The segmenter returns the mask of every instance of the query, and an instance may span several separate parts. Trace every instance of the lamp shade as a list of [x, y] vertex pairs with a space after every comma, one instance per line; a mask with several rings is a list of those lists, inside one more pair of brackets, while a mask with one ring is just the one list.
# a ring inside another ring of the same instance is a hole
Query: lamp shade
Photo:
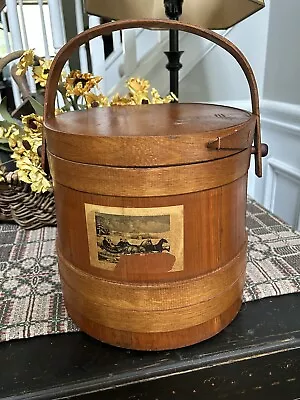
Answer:
[[[183, 5], [183, 12], [180, 18], [180, 21], [192, 24], [198, 25], [204, 28], [215, 29], [224, 29], [234, 25], [264, 7], [264, 0], [184, 0]], [[151, 18], [157, 18], [161, 19], [166, 18], [164, 4], [164, 0], [85, 0], [86, 11], [91, 14], [113, 19], [128, 19]]]

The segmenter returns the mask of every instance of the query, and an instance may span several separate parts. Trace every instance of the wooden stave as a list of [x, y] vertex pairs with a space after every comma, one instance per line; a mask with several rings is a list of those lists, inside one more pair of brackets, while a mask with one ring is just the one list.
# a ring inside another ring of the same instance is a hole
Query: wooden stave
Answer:
[[[85, 272], [105, 279], [112, 280], [133, 282], [146, 280], [150, 282], [166, 281], [183, 279], [182, 271], [169, 273], [155, 274], [148, 276], [132, 276], [104, 270], [93, 266], [89, 260], [89, 246], [86, 231], [78, 230], [77, 226], [85, 226], [84, 203], [89, 202], [94, 204], [135, 207], [153, 207], [182, 203], [186, 206], [185, 217], [184, 245], [186, 250], [185, 261], [188, 267], [184, 271], [185, 279], [193, 278], [206, 273], [211, 272], [225, 264], [237, 255], [246, 239], [245, 223], [246, 203], [246, 187], [247, 175], [224, 187], [181, 196], [146, 198], [122, 198], [94, 195], [75, 191], [58, 184], [55, 191], [58, 221], [58, 231], [57, 242], [58, 248], [63, 249], [64, 257], [74, 266]], [[215, 210], [209, 215], [202, 215], [196, 226], [193, 222], [202, 209], [211, 208], [215, 206]], [[207, 226], [211, 221], [208, 234], [200, 243], [194, 243], [195, 238], [201, 231], [205, 231]], [[191, 252], [194, 245], [201, 246], [195, 258]], [[219, 230], [218, 221], [223, 225], [222, 231]], [[229, 226], [234, 218], [236, 226]], [[64, 202], [69, 204], [68, 208], [64, 207]], [[200, 264], [202, 269], [199, 273], [198, 264]]]
[[[68, 312], [74, 322], [79, 326], [84, 328], [84, 332], [98, 340], [104, 343], [123, 348], [142, 351], [158, 351], [176, 349], [192, 345], [208, 339], [216, 335], [228, 326], [236, 317], [242, 305], [242, 292], [239, 298], [226, 310], [222, 314], [203, 323], [190, 328], [157, 334], [158, 333], [146, 333], [132, 334], [132, 332], [116, 330], [99, 324], [89, 319], [81, 313], [66, 299], [65, 304]], [[101, 331], [101, 337], [98, 335]]]
[[[108, 196], [127, 197], [136, 196], [143, 197], [166, 196], [178, 195], [207, 190], [226, 185], [240, 178], [246, 174], [249, 168], [251, 148], [249, 148], [226, 158], [200, 163], [177, 166], [146, 168], [122, 168], [72, 162], [56, 156], [48, 152], [50, 167], [54, 182], [81, 192], [91, 193]], [[135, 186], [129, 184], [133, 182]]]
[[[224, 309], [219, 309], [214, 317], [200, 323], [190, 327], [180, 328], [173, 330], [173, 336], [168, 332], [140, 332], [136, 333], [127, 331], [123, 329], [115, 329], [115, 327], [104, 326], [98, 322], [93, 322], [87, 316], [83, 317], [78, 311], [73, 308], [72, 304], [76, 297], [70, 298], [70, 289], [66, 287], [65, 282], [63, 285], [63, 290], [69, 312], [74, 321], [78, 321], [83, 330], [93, 336], [105, 342], [125, 347], [146, 350], [176, 348], [200, 341], [212, 336], [221, 330], [233, 319], [237, 312], [241, 303], [242, 289], [244, 281], [241, 274], [239, 281], [239, 286], [234, 295], [229, 301], [231, 304], [226, 304]], [[245, 194], [245, 185], [247, 170], [244, 174], [225, 186], [236, 185], [244, 187], [243, 192]], [[199, 192], [208, 193], [212, 193], [217, 190], [224, 191], [223, 186], [210, 189]], [[183, 332], [187, 335], [183, 343], [182, 339], [176, 339], [177, 335], [176, 332]], [[121, 319], [123, 311], [117, 310], [117, 320]], [[107, 332], [113, 333], [113, 338], [108, 339]], [[156, 344], [149, 348], [149, 341]], [[151, 200], [151, 197], [144, 197], [145, 201]], [[162, 196], [166, 202], [169, 196]], [[207, 307], [207, 304], [203, 303], [201, 307]], [[126, 202], [127, 198], [123, 197], [123, 202]], [[99, 328], [102, 333], [99, 337]], [[97, 327], [95, 331], [91, 326]], [[133, 347], [129, 344], [131, 340]], [[58, 229], [60, 233], [60, 223]], [[122, 336], [123, 341], [119, 341]], [[181, 194], [183, 197], [187, 195]], [[236, 304], [233, 308], [232, 304]], [[215, 268], [219, 267], [216, 264]], [[77, 191], [71, 190], [75, 193]], [[109, 315], [112, 310], [110, 309]], [[174, 336], [173, 340], [170, 339]]]
[[[166, 309], [177, 309], [209, 301], [220, 294], [220, 288], [228, 287], [238, 280], [245, 271], [247, 242], [245, 242], [239, 253], [231, 260], [226, 264], [214, 271], [197, 277], [186, 280], [182, 279], [174, 282], [157, 282], [153, 283], [145, 282], [136, 282], [132, 283], [116, 281], [112, 281], [94, 276], [83, 272], [69, 263], [64, 257], [61, 251], [58, 248], [59, 270], [61, 279], [68, 284], [69, 287], [90, 301], [98, 297], [98, 303], [104, 306], [109, 306], [127, 311], [162, 311]], [[83, 289], [88, 287], [88, 291]]]

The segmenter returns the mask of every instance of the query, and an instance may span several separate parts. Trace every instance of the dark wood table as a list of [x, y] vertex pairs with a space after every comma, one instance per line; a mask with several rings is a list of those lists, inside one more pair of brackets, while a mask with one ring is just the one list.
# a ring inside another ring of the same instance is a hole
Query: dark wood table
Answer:
[[179, 350], [149, 353], [124, 350], [102, 344], [82, 333], [59, 334], [0, 343], [0, 399], [55, 399], [68, 398], [72, 399], [131, 400], [186, 400], [193, 399], [210, 400], [225, 399], [258, 400], [263, 399], [294, 400], [300, 398], [300, 294], [290, 294], [261, 300], [244, 304], [240, 313], [234, 322], [217, 336], [205, 342]]

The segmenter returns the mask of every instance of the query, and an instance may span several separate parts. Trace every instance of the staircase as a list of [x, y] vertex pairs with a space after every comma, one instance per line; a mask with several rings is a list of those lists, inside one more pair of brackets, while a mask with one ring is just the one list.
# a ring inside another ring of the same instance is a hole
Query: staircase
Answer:
[[[95, 38], [88, 45], [80, 47], [75, 66], [83, 72], [89, 71], [104, 78], [100, 85], [104, 94], [109, 95], [113, 93], [124, 91], [124, 84], [130, 75], [149, 79], [152, 85], [157, 88], [163, 96], [169, 92], [169, 75], [165, 67], [167, 59], [163, 52], [168, 50], [168, 31], [137, 29], [131, 29], [120, 32], [114, 32], [110, 38]], [[84, 12], [82, 0], [75, 0], [71, 3], [60, 0], [37, 0], [33, 1], [21, 0], [7, 0], [2, 3], [0, 15], [7, 53], [22, 49], [35, 48], [36, 53], [47, 58], [52, 58], [70, 37], [70, 30], [73, 35], [103, 22], [99, 17], [88, 15]], [[200, 60], [208, 54], [215, 46], [192, 35], [180, 32], [180, 49], [185, 50], [182, 59], [183, 68], [180, 72], [180, 79], [184, 79]], [[17, 85], [12, 81], [16, 107], [20, 104], [22, 100]], [[30, 80], [30, 86], [33, 93], [35, 92], [34, 82]], [[70, 25], [71, 16], [65, 17], [70, 13], [73, 17]], [[223, 35], [229, 33], [224, 31]]]

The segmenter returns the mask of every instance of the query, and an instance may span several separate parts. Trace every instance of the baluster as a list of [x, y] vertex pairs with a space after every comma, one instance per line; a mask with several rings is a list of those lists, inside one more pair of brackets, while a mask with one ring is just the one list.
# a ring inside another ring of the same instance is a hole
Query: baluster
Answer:
[[137, 65], [137, 59], [136, 38], [136, 33], [135, 29], [127, 29], [122, 31], [123, 37], [123, 53], [124, 65], [123, 69], [124, 73], [125, 76], [129, 76], [135, 69]]
[[23, 48], [23, 44], [20, 26], [17, 9], [17, 0], [8, 0], [6, 1], [7, 7], [7, 13], [10, 30], [12, 39], [12, 45], [13, 51], [20, 50], [24, 49]]
[[157, 42], [159, 43], [161, 43], [165, 40], [163, 39], [167, 39], [168, 35], [168, 32], [164, 30], [158, 30], [157, 33]]
[[[5, 44], [6, 52], [9, 53], [12, 51], [8, 33], [8, 29], [6, 17], [6, 14], [3, 10], [0, 15], [2, 25], [4, 34], [4, 38]], [[2, 98], [0, 94], [0, 101], [2, 101]], [[3, 120], [3, 119], [0, 115], [0, 119]]]
[[[99, 85], [103, 93], [105, 93], [105, 60], [104, 45], [102, 36], [100, 36], [91, 40], [89, 43], [90, 47], [91, 61], [93, 74], [100, 76], [104, 78]], [[89, 28], [99, 25], [101, 21], [99, 17], [89, 15]]]
[[[14, 51], [23, 49], [23, 45], [21, 32], [18, 15], [17, 6], [17, 0], [6, 0], [7, 10], [8, 21], [10, 29], [12, 41], [12, 50]], [[18, 86], [12, 78], [12, 87], [15, 104], [16, 108], [21, 104], [21, 97]]]
[[59, 10], [61, 21], [61, 25], [63, 28], [63, 34], [64, 42], [65, 44], [67, 40], [66, 37], [65, 27], [64, 18], [64, 13], [62, 5], [62, 0], [58, 0], [59, 6]]
[[121, 39], [121, 35], [120, 31], [116, 31], [112, 33], [113, 43], [113, 54], [120, 51], [122, 47]]
[[[54, 51], [55, 55], [66, 42], [66, 37], [63, 19], [62, 8], [60, 0], [48, 0], [49, 14], [50, 18], [50, 22], [51, 28]], [[58, 108], [62, 106], [63, 102], [59, 92], [56, 99], [56, 107]], [[64, 69], [68, 74], [69, 71], [68, 62]]]
[[9, 54], [12, 50], [8, 33], [8, 27], [7, 23], [6, 14], [3, 10], [1, 13], [1, 22], [3, 27], [4, 35], [5, 45], [7, 54], [8, 52]]
[[48, 59], [50, 58], [49, 47], [47, 35], [45, 20], [44, 12], [43, 7], [43, 0], [38, 0], [40, 15], [42, 26], [42, 31], [44, 46], [45, 58]]
[[60, 1], [58, 0], [48, 0], [50, 19], [51, 27], [53, 42], [54, 52], [57, 53], [61, 47], [65, 44], [65, 33], [64, 26], [62, 22], [62, 17], [61, 12]]
[[29, 48], [28, 41], [26, 26], [24, 17], [23, 4], [23, 0], [19, 0], [19, 6], [20, 24], [21, 31], [24, 47], [24, 49], [28, 49]]
[[[19, 12], [21, 24], [21, 31], [24, 45], [24, 49], [29, 49], [28, 39], [27, 34], [27, 30], [24, 15], [23, 4], [23, 0], [19, 0]], [[36, 87], [32, 74], [31, 67], [26, 73], [26, 77], [31, 94], [36, 92]]]
[[[83, 14], [82, 4], [82, 0], [75, 0], [75, 9], [76, 21], [77, 33], [84, 31]], [[86, 47], [85, 45], [81, 45], [79, 49], [79, 55], [81, 71], [85, 73], [86, 72], [88, 72], [88, 65]]]

